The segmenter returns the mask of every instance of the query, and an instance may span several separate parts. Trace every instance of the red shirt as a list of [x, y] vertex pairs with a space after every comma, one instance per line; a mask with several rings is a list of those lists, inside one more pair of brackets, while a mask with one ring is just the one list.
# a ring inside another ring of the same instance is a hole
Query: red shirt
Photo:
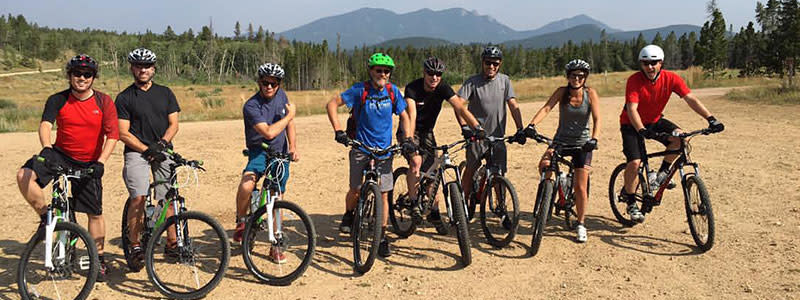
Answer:
[[[626, 103], [638, 103], [637, 110], [644, 125], [655, 123], [661, 118], [663, 111], [670, 97], [673, 92], [677, 94], [682, 98], [691, 92], [681, 77], [671, 71], [662, 70], [659, 77], [654, 84], [646, 76], [643, 72], [637, 72], [631, 75], [627, 80], [626, 93], [625, 99]], [[620, 123], [624, 125], [631, 125], [627, 110], [624, 106], [620, 118]]]
[[81, 101], [76, 98], [70, 93], [66, 102], [58, 112], [55, 119], [57, 126], [57, 133], [55, 146], [64, 151], [65, 154], [78, 161], [94, 161], [98, 159], [102, 151], [105, 138], [114, 139], [119, 139], [118, 123], [115, 105], [108, 96], [102, 95], [103, 110], [99, 108], [95, 99], [100, 94], [96, 93], [88, 99]]

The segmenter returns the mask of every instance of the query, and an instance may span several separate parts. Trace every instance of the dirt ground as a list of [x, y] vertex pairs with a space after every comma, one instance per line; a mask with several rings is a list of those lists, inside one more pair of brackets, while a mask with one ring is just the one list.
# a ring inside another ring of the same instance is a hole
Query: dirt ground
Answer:
[[[296, 119], [301, 160], [292, 165], [287, 198], [301, 205], [312, 217], [318, 233], [316, 257], [304, 275], [288, 287], [274, 287], [260, 284], [246, 271], [239, 248], [233, 245], [231, 261], [224, 280], [206, 299], [245, 299], [257, 294], [276, 299], [361, 299], [465, 297], [493, 299], [505, 298], [546, 299], [558, 298], [757, 299], [800, 299], [800, 154], [800, 106], [766, 106], [728, 102], [721, 98], [728, 88], [696, 90], [696, 94], [727, 128], [722, 134], [695, 138], [692, 158], [701, 164], [701, 173], [710, 193], [716, 219], [716, 244], [708, 253], [698, 253], [689, 234], [680, 190], [667, 191], [663, 204], [648, 215], [645, 223], [628, 229], [617, 223], [610, 210], [607, 194], [609, 175], [622, 158], [618, 118], [624, 100], [620, 97], [602, 98], [602, 132], [594, 159], [593, 183], [587, 222], [589, 241], [584, 244], [574, 243], [574, 233], [565, 231], [559, 216], [547, 227], [539, 254], [531, 259], [527, 254], [531, 238], [531, 216], [538, 174], [531, 171], [546, 147], [532, 143], [509, 146], [509, 177], [519, 194], [523, 217], [516, 240], [507, 248], [495, 249], [486, 243], [478, 221], [471, 224], [473, 264], [461, 269], [455, 235], [439, 236], [428, 226], [407, 239], [395, 239], [393, 256], [379, 260], [368, 274], [356, 277], [352, 268], [352, 248], [336, 228], [342, 212], [348, 172], [345, 148], [335, 142], [327, 117], [320, 115]], [[241, 121], [183, 123], [175, 141], [177, 151], [186, 157], [204, 159], [209, 172], [201, 175], [199, 186], [185, 190], [191, 208], [209, 213], [220, 221], [231, 236], [234, 223], [234, 194], [245, 160], [240, 154], [244, 141]], [[0, 164], [7, 166], [0, 176], [0, 227], [0, 299], [17, 299], [16, 265], [26, 242], [36, 227], [37, 218], [18, 192], [14, 177], [19, 166], [40, 148], [35, 133], [0, 134]], [[121, 210], [127, 196], [121, 176], [122, 143], [106, 165], [104, 207], [107, 227], [106, 258], [110, 263], [109, 282], [97, 284], [90, 298], [103, 299], [161, 298], [147, 278], [147, 272], [127, 273], [119, 239]], [[678, 98], [673, 98], [664, 115], [687, 129], [706, 127], [706, 123]], [[436, 131], [438, 142], [452, 142], [460, 136], [451, 110], [443, 110]], [[558, 120], [555, 111], [540, 125], [540, 131], [552, 135]], [[542, 102], [522, 104], [523, 119], [527, 124]], [[395, 159], [395, 167], [405, 163], [403, 159]]]

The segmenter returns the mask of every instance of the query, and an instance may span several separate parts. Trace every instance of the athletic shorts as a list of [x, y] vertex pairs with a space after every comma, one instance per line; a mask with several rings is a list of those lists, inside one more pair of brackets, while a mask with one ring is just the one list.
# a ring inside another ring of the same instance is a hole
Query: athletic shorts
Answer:
[[[632, 125], [621, 125], [621, 131], [623, 146], [623, 151], [627, 162], [640, 159], [644, 156], [640, 147], [640, 141], [643, 139]], [[655, 123], [645, 125], [646, 129], [659, 133], [667, 133], [671, 134], [674, 130], [679, 129], [677, 125], [662, 117], [660, 120]], [[657, 139], [655, 140], [666, 146], [670, 143], [667, 137]]]
[[[275, 159], [271, 159], [267, 164], [267, 151], [260, 147], [248, 148], [248, 162], [243, 172], [243, 174], [248, 172], [255, 173], [257, 182], [264, 174], [269, 166], [269, 172], [267, 177], [277, 181], [279, 185], [280, 192], [285, 194], [286, 186], [289, 176], [289, 162], [280, 163]], [[279, 174], [281, 178], [277, 178]]]
[[165, 184], [160, 184], [155, 187], [155, 196], [154, 200], [164, 200], [169, 186], [170, 175], [170, 165], [175, 163], [169, 157], [163, 162], [159, 164], [152, 164], [143, 158], [141, 153], [133, 151], [124, 153], [123, 178], [129, 193], [129, 197], [133, 198], [148, 195], [150, 183], [150, 174], [152, 173], [154, 182], [159, 181], [165, 181]]
[[[423, 162], [422, 160], [421, 172], [427, 171], [433, 163], [436, 154], [435, 149], [437, 145], [433, 131], [425, 132], [421, 132], [417, 131], [414, 135], [413, 140], [414, 144], [419, 148], [418, 154], [422, 156]], [[398, 130], [396, 137], [398, 141], [402, 141], [405, 137], [403, 130]], [[407, 160], [411, 160], [411, 155], [402, 154]]]
[[[562, 150], [561, 153], [562, 157], [570, 157], [572, 165], [576, 169], [580, 168], [591, 167], [592, 155], [593, 151], [586, 152], [580, 149], [571, 149], [569, 150]], [[553, 148], [549, 148], [542, 157], [542, 159], [550, 159], [552, 154]]]
[[[71, 180], [71, 185], [72, 201], [70, 204], [73, 211], [85, 213], [92, 215], [102, 215], [102, 179], [90, 177], [92, 178], [74, 179]], [[36, 182], [41, 188], [45, 188], [51, 181], [55, 179], [57, 174], [45, 166], [44, 162], [40, 162], [34, 158], [30, 158], [22, 167], [32, 170], [37, 176]], [[48, 164], [54, 164], [77, 169], [84, 169], [91, 166], [92, 162], [83, 162], [72, 159], [58, 149], [54, 147], [55, 151], [49, 152], [54, 154], [44, 156]]]
[[[486, 155], [488, 159], [489, 141], [480, 141], [478, 142], [474, 142], [469, 144], [466, 151], [466, 162], [467, 168], [475, 170], [481, 165], [481, 159]], [[507, 154], [505, 142], [496, 142], [493, 144], [494, 148], [493, 156], [490, 160], [494, 162], [492, 167], [497, 168], [504, 174], [507, 172]]]
[[[349, 153], [349, 171], [350, 189], [359, 189], [363, 180], [364, 170], [369, 169], [369, 164], [370, 156], [357, 149], [352, 149]], [[384, 160], [376, 160], [376, 168], [379, 174], [379, 188], [381, 192], [387, 192], [393, 189], [392, 160], [391, 156]]]

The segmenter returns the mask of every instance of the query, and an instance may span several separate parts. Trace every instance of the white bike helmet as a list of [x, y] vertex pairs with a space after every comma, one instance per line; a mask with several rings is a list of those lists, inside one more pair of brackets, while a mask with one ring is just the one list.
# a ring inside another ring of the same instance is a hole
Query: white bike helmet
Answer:
[[266, 63], [258, 67], [258, 76], [261, 77], [269, 76], [277, 78], [280, 80], [282, 80], [285, 74], [285, 72], [283, 68], [277, 64], [270, 63]]
[[664, 52], [661, 47], [651, 44], [644, 47], [641, 50], [638, 57], [638, 60], [643, 61], [647, 61], [664, 60]]
[[151, 50], [144, 48], [138, 48], [131, 51], [128, 55], [128, 62], [132, 64], [156, 64], [156, 55]]

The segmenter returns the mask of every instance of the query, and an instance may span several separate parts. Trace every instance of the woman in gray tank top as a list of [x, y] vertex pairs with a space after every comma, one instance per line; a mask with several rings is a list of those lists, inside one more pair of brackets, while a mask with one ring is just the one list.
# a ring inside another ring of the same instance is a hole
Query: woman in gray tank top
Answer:
[[[554, 142], [568, 146], [580, 146], [581, 150], [569, 151], [563, 151], [562, 155], [572, 157], [572, 163], [575, 169], [573, 181], [578, 223], [576, 230], [577, 242], [586, 242], [587, 236], [584, 221], [588, 199], [587, 189], [591, 167], [592, 151], [597, 148], [597, 139], [599, 132], [599, 97], [594, 89], [590, 88], [585, 85], [590, 69], [589, 64], [582, 60], [576, 59], [566, 64], [566, 73], [568, 80], [567, 86], [558, 88], [544, 105], [537, 113], [525, 130], [526, 136], [531, 137], [536, 135], [535, 125], [541, 122], [550, 111], [558, 104], [559, 108], [559, 119], [558, 128], [554, 137]], [[551, 146], [544, 154], [539, 164], [540, 171], [548, 166], [551, 157], [554, 150]], [[548, 180], [552, 180], [553, 174], [546, 174]], [[590, 130], [589, 121], [590, 115], [593, 123]]]

